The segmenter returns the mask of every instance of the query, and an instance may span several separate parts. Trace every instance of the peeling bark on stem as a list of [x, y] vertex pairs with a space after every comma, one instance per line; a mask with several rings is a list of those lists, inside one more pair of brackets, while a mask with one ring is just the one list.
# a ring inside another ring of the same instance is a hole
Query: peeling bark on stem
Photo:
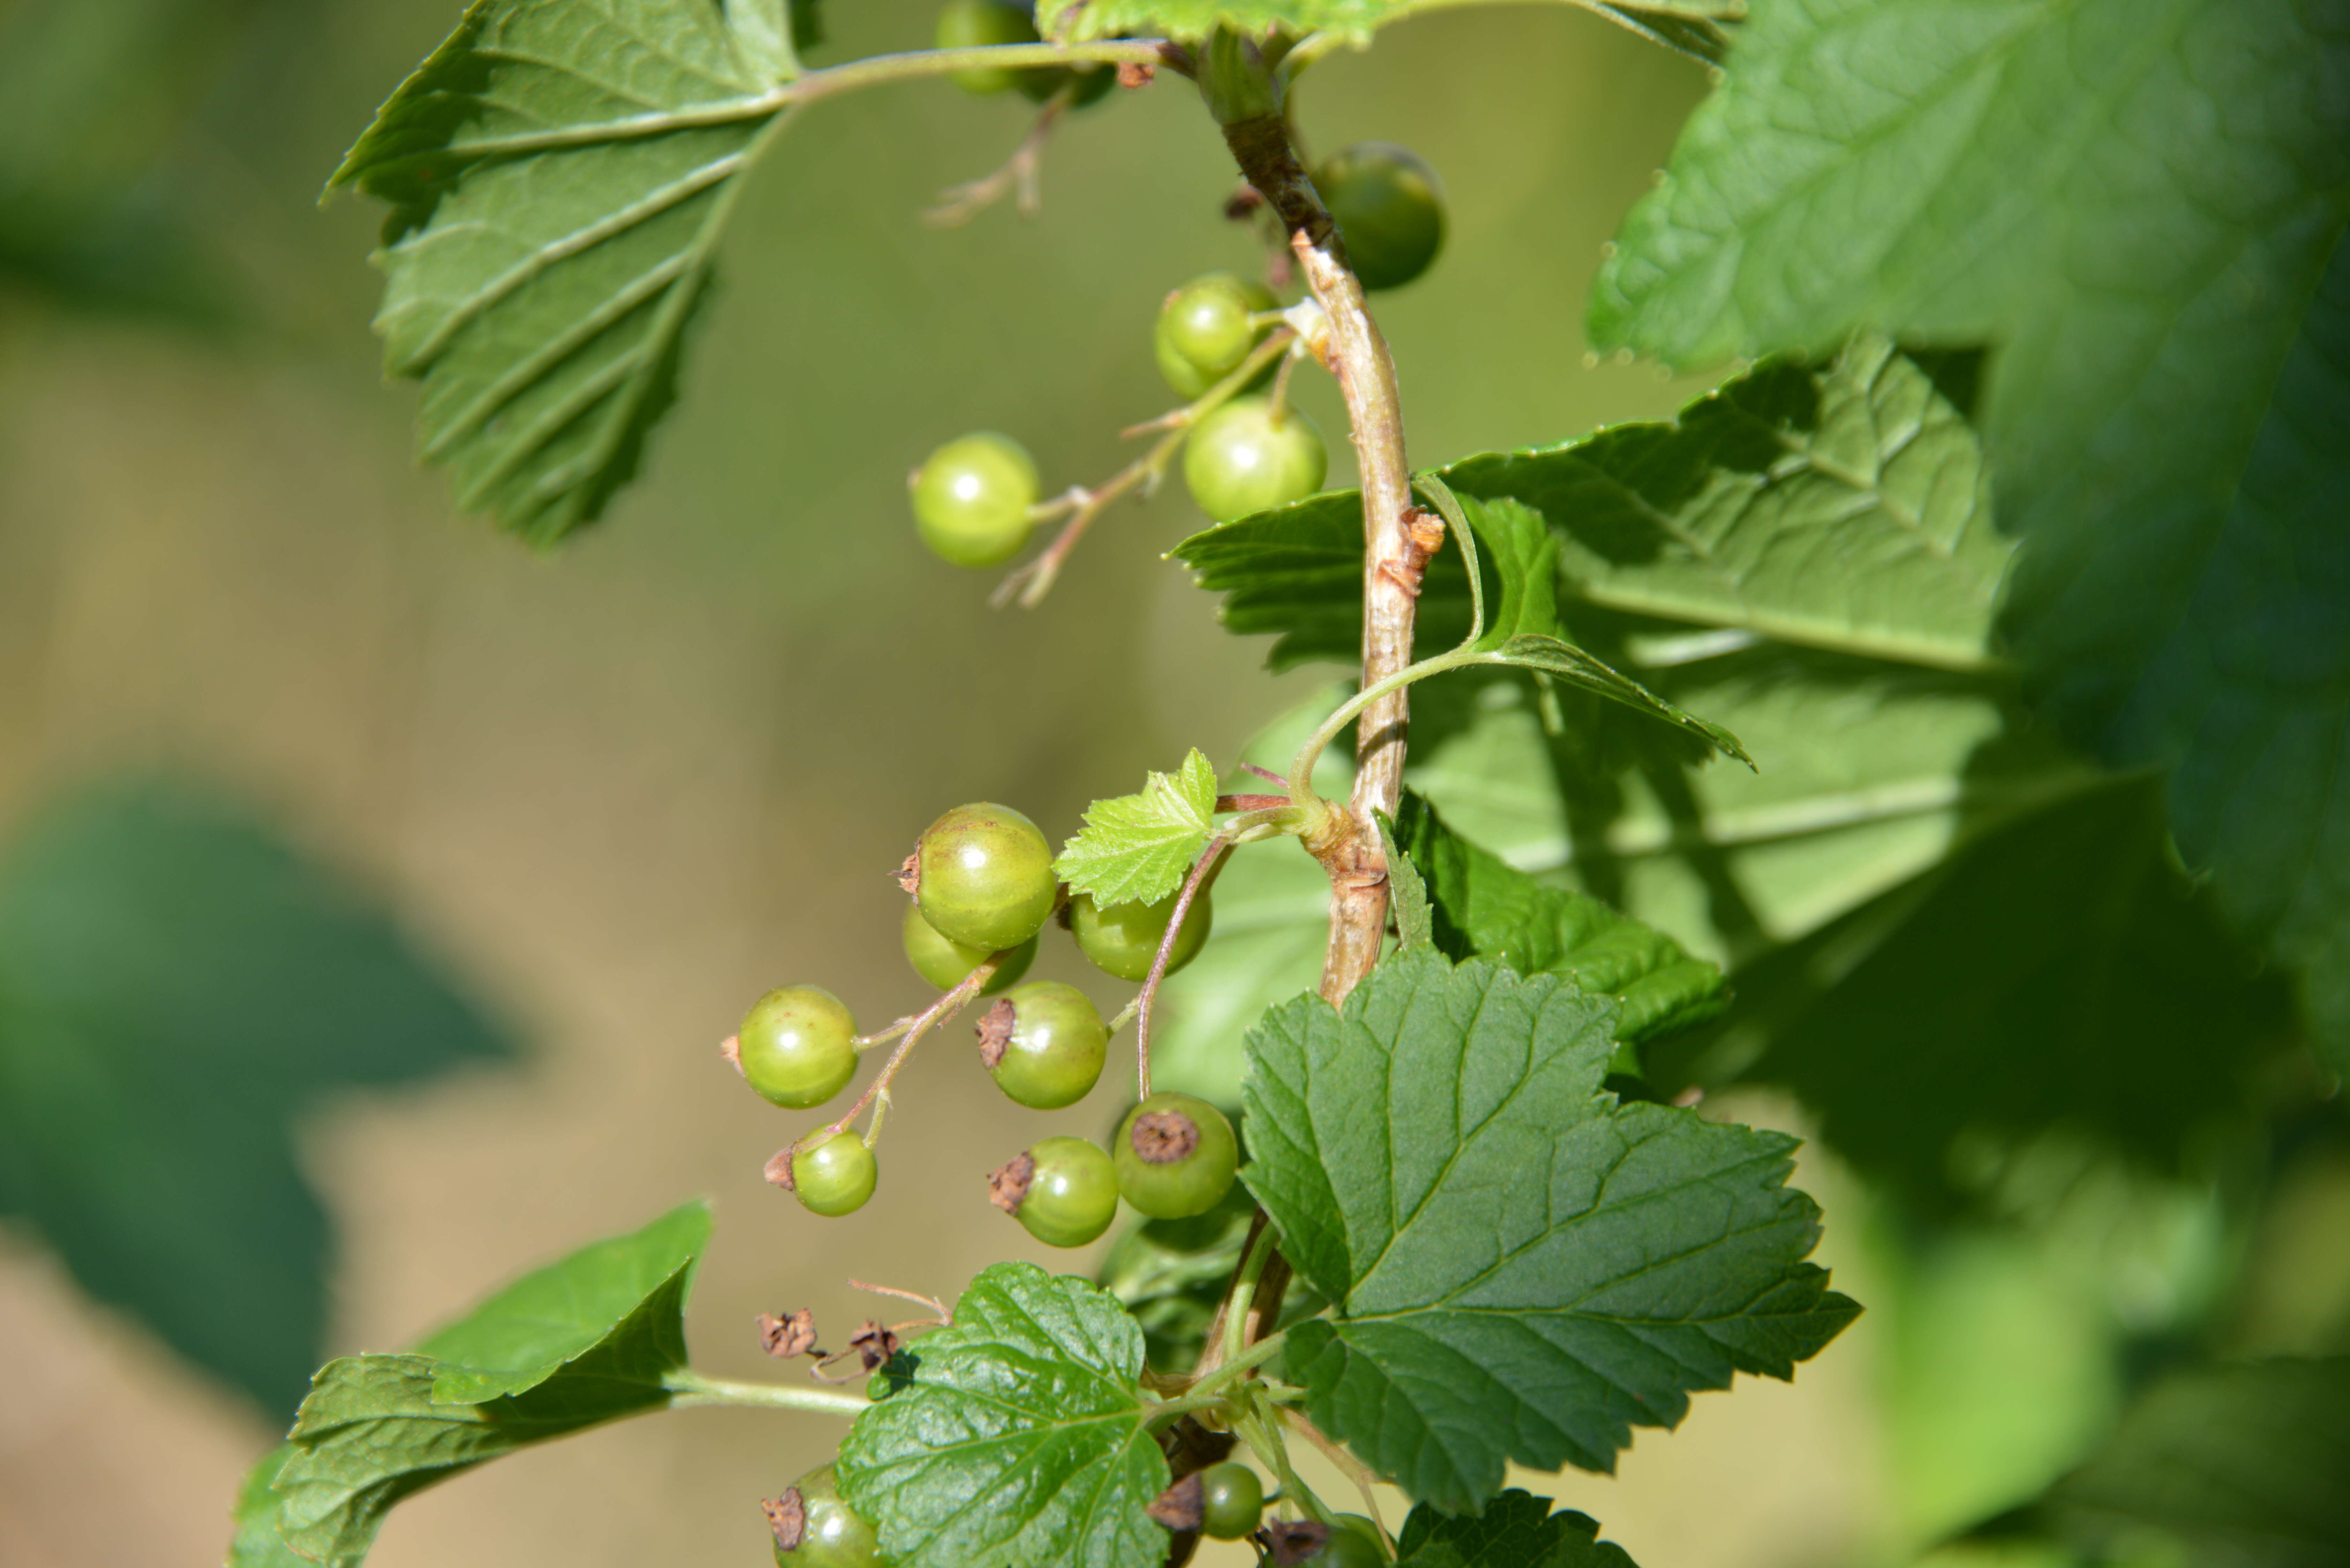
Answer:
[[[1265, 115], [1227, 125], [1223, 133], [1244, 175], [1285, 224], [1303, 275], [1329, 319], [1327, 359], [1345, 400], [1361, 476], [1365, 524], [1363, 687], [1367, 689], [1410, 663], [1416, 604], [1410, 487], [1398, 387], [1392, 358], [1347, 259], [1342, 240], [1297, 158], [1283, 118]], [[1367, 709], [1357, 722], [1357, 773], [1346, 834], [1330, 842], [1310, 845], [1331, 876], [1333, 909], [1320, 994], [1336, 1005], [1376, 964], [1383, 940], [1388, 904], [1387, 873], [1372, 813], [1397, 811], [1408, 741], [1409, 697], [1400, 690]]]

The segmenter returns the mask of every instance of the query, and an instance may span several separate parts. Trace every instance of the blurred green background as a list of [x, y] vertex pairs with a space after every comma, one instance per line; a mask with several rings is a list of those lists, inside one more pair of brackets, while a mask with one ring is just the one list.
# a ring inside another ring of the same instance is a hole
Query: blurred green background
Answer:
[[[1250, 237], [1218, 216], [1235, 177], [1183, 82], [1124, 95], [1071, 124], [1046, 158], [1044, 213], [931, 231], [916, 217], [938, 190], [990, 169], [1025, 129], [1023, 105], [913, 85], [828, 104], [794, 128], [755, 180], [649, 472], [589, 537], [542, 557], [450, 514], [439, 479], [410, 464], [407, 392], [378, 379], [369, 208], [315, 197], [369, 109], [454, 21], [455, 5], [401, 0], [7, 0], [0, 5], [0, 1334], [18, 1366], [0, 1406], [0, 1562], [11, 1566], [215, 1562], [238, 1473], [278, 1429], [315, 1357], [401, 1345], [520, 1268], [707, 1191], [722, 1221], [691, 1318], [700, 1360], [720, 1376], [761, 1376], [753, 1314], [806, 1305], [836, 1325], [876, 1311], [848, 1276], [945, 1294], [1004, 1254], [1066, 1265], [982, 1206], [981, 1177], [1036, 1131], [948, 1051], [916, 1062], [893, 1113], [879, 1196], [855, 1224], [815, 1221], [760, 1181], [763, 1159], [801, 1128], [742, 1091], [713, 1047], [760, 990], [811, 980], [879, 1022], [921, 999], [897, 950], [894, 868], [913, 832], [955, 800], [1013, 801], [1059, 837], [1087, 803], [1199, 746], [1221, 762], [1324, 676], [1270, 678], [1160, 552], [1198, 524], [1179, 491], [1106, 517], [1042, 610], [991, 612], [992, 577], [939, 566], [914, 541], [899, 477], [936, 442], [972, 427], [1015, 433], [1055, 485], [1104, 476], [1124, 459], [1115, 431], [1167, 406], [1148, 346], [1158, 298], [1195, 271], [1255, 264]], [[2251, 1220], [2224, 1149], [2194, 1179], [2157, 1184], [2047, 1148], [1998, 1222], [1925, 1229], [1813, 1149], [1801, 1179], [1830, 1209], [1824, 1259], [1871, 1312], [1799, 1379], [1700, 1399], [1680, 1433], [1643, 1433], [1617, 1477], [1542, 1480], [1651, 1568], [1903, 1563], [1940, 1534], [2031, 1496], [2098, 1439], [2142, 1360], [2198, 1334], [2245, 1352], [2350, 1348], [2350, 1156], [2327, 1120], [2281, 1134], [2281, 1184]], [[1600, 248], [1706, 86], [1702, 71], [1571, 7], [1505, 6], [1409, 23], [1315, 73], [1299, 114], [1315, 148], [1377, 136], [1413, 145], [1445, 174], [1454, 227], [1437, 270], [1384, 303], [1419, 460], [1560, 438], [1676, 407], [1697, 384], [1586, 359], [1577, 323]], [[833, 1434], [816, 1419], [702, 1411], [593, 1434], [473, 1474], [402, 1508], [372, 1561], [400, 1565], [761, 1563], [759, 1499], [817, 1459]], [[926, 41], [927, 5], [834, 5], [818, 64]], [[1301, 395], [1334, 441], [1334, 485], [1352, 481], [1331, 388], [1308, 379]], [[1728, 1111], [1801, 1129], [1792, 1103], [1750, 1096]], [[1049, 944], [1039, 974], [1089, 980]]]

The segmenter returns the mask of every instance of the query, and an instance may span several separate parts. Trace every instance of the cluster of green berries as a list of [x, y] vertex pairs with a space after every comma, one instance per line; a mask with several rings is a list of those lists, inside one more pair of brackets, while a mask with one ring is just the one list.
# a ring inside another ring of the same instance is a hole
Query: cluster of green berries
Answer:
[[[1181, 469], [1193, 501], [1217, 523], [1293, 503], [1318, 492], [1327, 472], [1327, 448], [1318, 429], [1307, 415], [1255, 389], [1272, 372], [1270, 365], [1255, 385], [1207, 413], [1189, 433]], [[1041, 492], [1037, 466], [1021, 443], [1001, 433], [982, 431], [938, 447], [911, 477], [912, 505], [920, 536], [932, 552], [950, 564], [976, 568], [1002, 566], [1022, 552], [1035, 526]], [[1440, 182], [1423, 159], [1395, 143], [1364, 142], [1344, 149], [1319, 165], [1313, 176], [1345, 239], [1351, 263], [1367, 289], [1395, 288], [1424, 274], [1442, 246], [1447, 223]], [[1195, 278], [1167, 295], [1156, 319], [1152, 353], [1163, 378], [1175, 393], [1195, 400], [1242, 367], [1270, 330], [1280, 310], [1275, 296], [1260, 284], [1220, 271]], [[1036, 38], [1025, 11], [999, 0], [953, 0], [941, 16], [940, 45], [1027, 41]], [[1014, 86], [1044, 96], [1031, 81], [1054, 73], [994, 69], [958, 74], [973, 91]]]
[[[1084, 893], [1065, 898], [1045, 836], [1024, 814], [989, 802], [947, 811], [923, 832], [900, 877], [915, 896], [899, 927], [905, 954], [917, 973], [943, 992], [963, 983], [983, 962], [996, 966], [981, 994], [1000, 996], [977, 1021], [981, 1062], [1007, 1097], [1030, 1109], [1055, 1110], [1076, 1105], [1093, 1090], [1106, 1065], [1109, 1032], [1097, 1006], [1079, 990], [1056, 981], [1023, 981], [1044, 927], [1058, 911], [1083, 953], [1103, 971], [1126, 981], [1145, 980], [1166, 937], [1177, 898], [1103, 907]], [[1097, 1239], [1113, 1220], [1119, 1196], [1151, 1218], [1188, 1216], [1210, 1209], [1230, 1187], [1238, 1158], [1235, 1137], [1220, 1110], [1186, 1096], [1159, 1094], [1138, 1106], [1118, 1136], [1115, 1156], [1084, 1138], [1046, 1137], [990, 1179], [993, 1200], [1049, 1245], [1079, 1246]], [[752, 1088], [780, 1107], [806, 1110], [831, 1100], [854, 1076], [858, 1043], [850, 1010], [823, 988], [799, 984], [767, 992], [747, 1012], [729, 1049]], [[796, 1144], [769, 1174], [814, 1213], [838, 1217], [861, 1208], [875, 1189], [877, 1163], [866, 1141], [847, 1129]], [[1212, 902], [1204, 889], [1194, 898], [1170, 952], [1169, 973], [1198, 954], [1212, 926]]]

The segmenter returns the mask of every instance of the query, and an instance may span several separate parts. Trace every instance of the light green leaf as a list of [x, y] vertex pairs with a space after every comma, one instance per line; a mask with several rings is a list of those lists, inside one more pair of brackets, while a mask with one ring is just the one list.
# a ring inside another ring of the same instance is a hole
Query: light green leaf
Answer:
[[1635, 1568], [1630, 1558], [1618, 1545], [1597, 1540], [1598, 1524], [1587, 1515], [1569, 1510], [1551, 1512], [1552, 1501], [1513, 1488], [1494, 1498], [1476, 1518], [1452, 1518], [1423, 1503], [1411, 1510], [1397, 1540], [1399, 1568]]
[[[317, 1374], [287, 1440], [291, 1450], [273, 1481], [283, 1540], [296, 1554], [339, 1568], [362, 1563], [386, 1512], [401, 1499], [484, 1460], [670, 1402], [669, 1378], [686, 1365], [681, 1311], [710, 1219], [698, 1201], [673, 1211], [634, 1234], [591, 1246], [519, 1282], [424, 1342], [445, 1354], [508, 1364], [486, 1366], [445, 1362], [427, 1354], [358, 1355], [334, 1360]], [[501, 1392], [480, 1401], [463, 1397], [471, 1388]]]
[[1692, 363], [1835, 340], [1856, 327], [1998, 346], [1985, 398], [2006, 526], [2028, 543], [2003, 620], [2007, 636], [2064, 726], [2118, 764], [2176, 763], [2173, 810], [2181, 849], [2211, 874], [2229, 911], [2287, 961], [2311, 965], [2312, 1002], [2350, 1065], [2350, 989], [2336, 961], [2350, 930], [2350, 621], [2334, 611], [2350, 587], [2338, 523], [2350, 488], [2350, 450], [2335, 438], [2345, 403], [2344, 233], [2350, 221], [2350, 32], [2337, 8], [2282, 0], [1821, 0], [1762, 8], [1742, 33], [1726, 83], [1692, 119], [1662, 185], [1634, 211], [1594, 293], [1592, 337]]
[[391, 373], [422, 381], [419, 446], [425, 459], [451, 466], [460, 503], [541, 544], [594, 520], [637, 470], [648, 432], [672, 400], [686, 327], [708, 288], [714, 253], [746, 171], [782, 124], [777, 88], [790, 66], [769, 6], [690, 0], [619, 0], [595, 6], [534, 0], [475, 0], [456, 31], [392, 97], [334, 175], [329, 187], [354, 186], [391, 204], [380, 257], [387, 289], [376, 320]]
[[1558, 540], [1541, 514], [1507, 497], [1485, 502], [1472, 495], [1461, 501], [1463, 514], [1482, 543], [1482, 559], [1492, 561], [1501, 591], [1477, 647], [1494, 650], [1520, 635], [1560, 638], [1565, 634], [1556, 607]]
[[1649, 1104], [1619, 1105], [1599, 1086], [1614, 1049], [1615, 1006], [1552, 974], [1522, 978], [1478, 961], [1455, 968], [1430, 949], [1407, 949], [1379, 966], [1338, 1011], [1310, 996], [1276, 1008], [1248, 1035], [1251, 1159], [1243, 1179], [1271, 1215], [1298, 1271], [1338, 1304], [1336, 1315], [1292, 1329], [1284, 1359], [1315, 1422], [1416, 1497], [1451, 1513], [1471, 1511], [1500, 1490], [1505, 1461], [1609, 1470], [1635, 1425], [1676, 1425], [1692, 1390], [1727, 1386], [1737, 1370], [1788, 1377], [1857, 1313], [1804, 1258], [1818, 1240], [1817, 1207], [1784, 1186], [1794, 1140]]
[[428, 1335], [414, 1350], [442, 1363], [432, 1395], [441, 1403], [476, 1403], [532, 1389], [593, 1350], [631, 1360], [652, 1380], [684, 1362], [681, 1309], [692, 1269], [709, 1241], [712, 1220], [706, 1202], [685, 1203], [637, 1232], [592, 1244], [507, 1285], [466, 1314]]
[[333, 1230], [295, 1150], [307, 1112], [359, 1086], [403, 1085], [511, 1055], [511, 1042], [383, 912], [242, 806], [182, 783], [157, 779], [109, 784], [63, 798], [31, 816], [0, 860], [0, 1215], [26, 1222], [92, 1297], [130, 1313], [181, 1355], [256, 1401], [276, 1423], [289, 1418], [322, 1355]]
[[1180, 888], [1212, 831], [1217, 793], [1215, 773], [1205, 757], [1193, 748], [1173, 775], [1151, 772], [1139, 794], [1097, 801], [1086, 812], [1084, 828], [1065, 844], [1054, 869], [1075, 891], [1090, 894], [1100, 906], [1156, 900]]
[[[1993, 668], [1992, 613], [2012, 545], [1992, 527], [1987, 479], [1976, 437], [1921, 365], [1878, 340], [1863, 339], [1824, 364], [1771, 360], [1692, 403], [1673, 421], [1617, 425], [1562, 446], [1468, 457], [1435, 472], [1461, 498], [1512, 498], [1545, 516], [1557, 540], [1562, 591], [1608, 609], [1752, 631], [1801, 645], [1959, 670]], [[1359, 645], [1360, 500], [1350, 492], [1208, 529], [1174, 547], [1201, 587], [1228, 595], [1220, 616], [1235, 633], [1279, 632], [1275, 668], [1318, 657], [1350, 659]], [[1466, 586], [1452, 551], [1430, 569], [1422, 606], [1432, 637], [1465, 623]], [[1488, 554], [1505, 549], [1512, 535], [1500, 516], [1478, 532]]]
[[1145, 1358], [1142, 1330], [1114, 1297], [1081, 1279], [1052, 1277], [1030, 1263], [1007, 1262], [983, 1270], [954, 1307], [954, 1325], [925, 1336], [910, 1349], [904, 1385], [858, 1417], [836, 1462], [844, 1496], [877, 1530], [884, 1553], [900, 1568], [1023, 1568], [1040, 1563], [1084, 1563], [1089, 1568], [1154, 1568], [1165, 1559], [1170, 1537], [1144, 1511], [1170, 1480], [1169, 1466], [1149, 1431], [1139, 1386]]
[[1454, 834], [1420, 795], [1407, 791], [1398, 819], [1396, 843], [1427, 888], [1420, 897], [1424, 916], [1431, 900], [1433, 945], [1455, 961], [1484, 957], [1523, 974], [1563, 974], [1586, 993], [1611, 997], [1617, 1004], [1616, 1039], [1632, 1044], [1712, 1017], [1727, 1004], [1728, 995], [1719, 967], [1691, 956], [1669, 937], [1585, 894], [1541, 883]]
[[1663, 700], [1585, 650], [1555, 637], [1522, 634], [1509, 637], [1477, 661], [1498, 666], [1533, 670], [1666, 722], [1752, 767], [1752, 761], [1736, 736], [1720, 725], [1693, 715]]
[[2226, 1564], [2230, 1568], [2332, 1568], [2350, 1547], [2350, 1357], [2208, 1366], [2175, 1373], [2151, 1386], [2125, 1415], [2113, 1437], [2085, 1465], [2056, 1484], [2029, 1516], [2087, 1552], [2131, 1552], [2133, 1560]]
[[290, 1445], [279, 1445], [256, 1461], [241, 1483], [232, 1515], [234, 1532], [223, 1568], [309, 1568], [309, 1561], [295, 1554], [286, 1543], [280, 1530], [281, 1500], [272, 1487], [276, 1478], [293, 1450]]
[[[1426, 884], [1416, 863], [1399, 844], [1397, 821], [1382, 812], [1376, 815], [1388, 877], [1390, 918], [1401, 947], [1433, 945], [1437, 939], [1436, 918]], [[1433, 814], [1419, 798], [1407, 791], [1401, 809], [1433, 823]]]

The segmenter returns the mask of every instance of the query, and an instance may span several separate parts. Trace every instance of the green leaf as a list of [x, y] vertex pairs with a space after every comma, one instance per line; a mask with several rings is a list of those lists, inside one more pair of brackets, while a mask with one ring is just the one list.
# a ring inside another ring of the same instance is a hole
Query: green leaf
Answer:
[[594, 1350], [650, 1370], [651, 1379], [684, 1363], [681, 1312], [692, 1269], [708, 1242], [712, 1222], [706, 1202], [685, 1203], [637, 1232], [591, 1244], [506, 1286], [463, 1316], [426, 1336], [414, 1349], [443, 1364], [432, 1391], [438, 1403], [479, 1403], [534, 1388]]
[[1544, 885], [1452, 833], [1424, 798], [1408, 790], [1398, 817], [1396, 842], [1428, 885], [1422, 899], [1433, 902], [1433, 944], [1453, 961], [1484, 957], [1523, 974], [1552, 973], [1565, 976], [1585, 992], [1612, 997], [1618, 1006], [1615, 1038], [1632, 1044], [1711, 1017], [1726, 1007], [1729, 996], [1717, 965], [1692, 957], [1669, 938], [1583, 893]]
[[2093, 1552], [2130, 1552], [2132, 1561], [2226, 1564], [2230, 1568], [2330, 1568], [2350, 1549], [2350, 1357], [2214, 1365], [2175, 1373], [2151, 1386], [2126, 1413], [2110, 1440], [2088, 1462], [2056, 1484], [2027, 1517]]
[[1564, 637], [1565, 630], [1556, 608], [1558, 541], [1540, 514], [1507, 497], [1486, 502], [1472, 496], [1461, 500], [1461, 511], [1482, 543], [1482, 558], [1492, 563], [1500, 587], [1498, 601], [1476, 646], [1482, 649], [1497, 649], [1518, 636]]
[[692, 1272], [710, 1230], [707, 1207], [696, 1201], [630, 1235], [595, 1244], [516, 1282], [423, 1342], [427, 1349], [469, 1361], [445, 1361], [425, 1353], [345, 1356], [319, 1370], [287, 1440], [291, 1449], [274, 1480], [284, 1542], [298, 1555], [341, 1568], [362, 1563], [386, 1512], [400, 1500], [464, 1469], [526, 1446], [668, 1404], [668, 1378], [686, 1365], [682, 1312]]
[[475, 0], [456, 31], [392, 97], [331, 179], [390, 203], [380, 262], [387, 286], [377, 320], [390, 373], [421, 380], [421, 453], [452, 468], [459, 503], [538, 543], [553, 542], [597, 517], [637, 470], [648, 433], [672, 399], [686, 327], [709, 287], [713, 256], [746, 170], [781, 127], [779, 87], [791, 65], [769, 4], [718, 6], [702, 0], [618, 0], [590, 8], [531, 0]]
[[1668, 723], [1752, 767], [1752, 761], [1736, 736], [1720, 725], [1695, 716], [1659, 697], [1583, 649], [1555, 637], [1514, 634], [1478, 659], [1480, 663], [1532, 670]]
[[1115, 1298], [1082, 1279], [1052, 1277], [1032, 1264], [1007, 1262], [983, 1270], [955, 1306], [953, 1325], [921, 1338], [910, 1352], [910, 1376], [904, 1386], [858, 1417], [836, 1462], [845, 1497], [876, 1528], [884, 1553], [900, 1568], [1019, 1568], [1047, 1563], [1085, 1563], [1089, 1568], [1154, 1568], [1165, 1559], [1170, 1537], [1144, 1511], [1170, 1480], [1168, 1463], [1148, 1428], [1139, 1385], [1144, 1363], [1143, 1332]]
[[[1038, 0], [1035, 8], [1040, 30], [1073, 41], [1113, 37], [1162, 36], [1183, 40], [1200, 40], [1221, 25], [1244, 34], [1261, 34], [1276, 26], [1299, 34], [1324, 30], [1365, 37], [1377, 28], [1407, 16], [1475, 2], [1471, 0]], [[1745, 0], [1568, 0], [1664, 46], [1711, 61], [1721, 58], [1727, 43], [1720, 25], [1744, 16]]]
[[1338, 1011], [1310, 996], [1274, 1009], [1247, 1038], [1251, 1072], [1244, 1098], [1253, 1153], [1243, 1178], [1276, 1224], [1296, 1269], [1338, 1304], [1336, 1315], [1292, 1329], [1284, 1359], [1315, 1422], [1414, 1496], [1448, 1512], [1468, 1512], [1500, 1491], [1505, 1461], [1609, 1470], [1635, 1425], [1676, 1425], [1692, 1390], [1727, 1386], [1737, 1370], [1788, 1377], [1857, 1314], [1804, 1259], [1818, 1239], [1817, 1206], [1784, 1186], [1794, 1140], [1650, 1104], [1620, 1105], [1599, 1089], [1614, 1048], [1615, 1006], [1554, 975], [1522, 977], [1477, 961], [1456, 968], [1429, 949], [1409, 949], [1380, 965]]
[[1398, 1539], [1399, 1568], [1635, 1568], [1630, 1558], [1618, 1545], [1597, 1540], [1598, 1524], [1587, 1515], [1569, 1510], [1551, 1513], [1551, 1501], [1514, 1488], [1501, 1492], [1474, 1518], [1453, 1518], [1421, 1503], [1411, 1511]]
[[406, 1085], [511, 1054], [510, 1042], [376, 906], [241, 807], [187, 785], [161, 779], [101, 786], [58, 800], [26, 822], [0, 862], [0, 1213], [27, 1221], [90, 1296], [130, 1313], [180, 1355], [258, 1401], [277, 1420], [289, 1417], [321, 1355], [334, 1241], [328, 1216], [295, 1152], [303, 1116], [354, 1086]]
[[1592, 337], [1689, 363], [1833, 341], [1857, 327], [2001, 346], [1985, 394], [2006, 526], [2028, 542], [2003, 619], [2008, 637], [2064, 725], [2116, 763], [2177, 763], [2172, 805], [2182, 851], [2210, 872], [2226, 908], [2283, 959], [2312, 965], [2312, 1002], [2350, 1066], [2350, 986], [2333, 960], [2350, 935], [2350, 623], [2334, 611], [2350, 585], [2339, 520], [2350, 484], [2350, 449], [2334, 438], [2345, 403], [2344, 228], [2350, 218], [2350, 99], [2340, 90], [2350, 32], [2337, 8], [2279, 0], [1820, 0], [1763, 8], [1742, 32], [1726, 83], [1691, 120], [1662, 185], [1633, 212], [1592, 300]]
[[234, 1535], [223, 1568], [309, 1568], [309, 1561], [295, 1554], [286, 1545], [281, 1532], [281, 1501], [272, 1483], [293, 1451], [290, 1444], [281, 1444], [257, 1460], [242, 1481], [233, 1511]]
[[2155, 781], [2117, 781], [2027, 815], [1800, 942], [1776, 950], [1733, 973], [1741, 1005], [1713, 1038], [1690, 1036], [1671, 1044], [1659, 1068], [1689, 1053], [1697, 1078], [1784, 1084], [1819, 1116], [1822, 1137], [1865, 1171], [1932, 1204], [1963, 1193], [1964, 1152], [2012, 1148], [2050, 1131], [2088, 1136], [2158, 1171], [2191, 1169], [2214, 1125], [2249, 1116], [2296, 1036], [2290, 988], [2220, 921], [2213, 902], [2171, 863]]
[[[1557, 539], [1561, 587], [1570, 596], [1609, 609], [1752, 631], [1800, 645], [1965, 671], [1994, 667], [1991, 617], [2012, 545], [1993, 529], [1980, 446], [1962, 415], [1918, 363], [1878, 340], [1864, 338], [1825, 364], [1770, 360], [1690, 405], [1674, 421], [1621, 424], [1560, 446], [1468, 457], [1435, 472], [1462, 498], [1512, 498], [1544, 515]], [[1227, 594], [1221, 618], [1234, 633], [1276, 632], [1275, 669], [1318, 657], [1351, 659], [1359, 646], [1360, 499], [1336, 493], [1202, 532], [1174, 547], [1202, 587]], [[1465, 621], [1466, 585], [1450, 551], [1430, 569], [1422, 610], [1446, 628]], [[1488, 553], [1503, 551], [1504, 529], [1478, 528]]]
[[1217, 792], [1215, 773], [1206, 758], [1193, 748], [1173, 775], [1151, 772], [1139, 794], [1097, 801], [1087, 810], [1083, 830], [1065, 844], [1054, 869], [1075, 891], [1090, 894], [1100, 906], [1152, 901], [1180, 889], [1212, 831]]
[[[1390, 890], [1390, 912], [1399, 945], [1409, 947], [1433, 945], [1437, 940], [1436, 921], [1427, 886], [1415, 862], [1400, 846], [1397, 820], [1382, 812], [1376, 814]], [[1407, 791], [1401, 809], [1408, 817], [1415, 810], [1433, 820], [1433, 815], [1419, 798]]]

